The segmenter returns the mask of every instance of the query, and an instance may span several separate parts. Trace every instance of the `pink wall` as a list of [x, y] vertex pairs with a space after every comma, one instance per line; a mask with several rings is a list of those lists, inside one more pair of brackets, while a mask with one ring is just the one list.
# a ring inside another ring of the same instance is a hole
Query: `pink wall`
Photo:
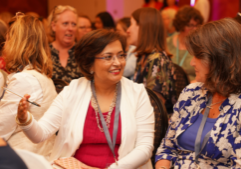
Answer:
[[124, 9], [123, 8], [124, 4], [124, 0], [106, 0], [106, 10], [111, 14], [115, 21], [116, 20], [117, 20], [123, 17], [124, 13]]

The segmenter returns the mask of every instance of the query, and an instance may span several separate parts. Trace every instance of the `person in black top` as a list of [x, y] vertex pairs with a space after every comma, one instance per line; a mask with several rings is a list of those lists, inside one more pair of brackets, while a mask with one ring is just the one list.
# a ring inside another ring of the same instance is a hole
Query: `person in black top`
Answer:
[[0, 139], [0, 169], [27, 169], [27, 167], [23, 161], [11, 147], [1, 138]]
[[50, 29], [51, 35], [54, 39], [54, 40], [50, 45], [51, 56], [53, 63], [53, 74], [52, 78], [55, 82], [55, 79], [59, 79], [63, 80], [69, 84], [72, 79], [76, 79], [83, 76], [80, 72], [80, 71], [76, 63], [74, 55], [75, 42], [77, 31], [77, 21], [78, 17], [76, 9], [70, 6], [63, 6], [59, 5], [54, 8], [49, 17], [50, 23]]

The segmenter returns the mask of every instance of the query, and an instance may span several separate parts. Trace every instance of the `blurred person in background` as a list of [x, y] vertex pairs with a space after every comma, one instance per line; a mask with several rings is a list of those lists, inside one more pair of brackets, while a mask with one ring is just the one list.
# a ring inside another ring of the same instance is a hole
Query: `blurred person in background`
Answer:
[[5, 86], [6, 80], [7, 78], [6, 77], [7, 75], [5, 67], [5, 62], [2, 56], [2, 52], [3, 48], [6, 38], [7, 26], [5, 22], [0, 19], [0, 101], [3, 95], [3, 88], [1, 87]]
[[77, 41], [78, 41], [87, 33], [91, 31], [92, 31], [92, 25], [91, 21], [88, 16], [84, 15], [80, 15], [78, 18], [78, 26], [77, 37]]
[[241, 13], [239, 11], [236, 16], [235, 15], [234, 20], [241, 24]]
[[176, 12], [178, 9], [178, 5], [177, 7], [178, 2], [175, 0], [164, 0], [163, 3], [163, 9], [174, 9]]
[[168, 37], [173, 35], [176, 31], [176, 30], [173, 24], [173, 21], [175, 17], [175, 15], [177, 11], [173, 9], [169, 8], [165, 9], [164, 8], [161, 12], [161, 14], [163, 21], [167, 34]]
[[145, 4], [144, 2], [143, 7], [147, 7], [154, 8], [158, 10], [159, 10], [163, 7], [163, 3], [158, 1], [159, 0], [145, 0]]
[[210, 4], [209, 0], [196, 0], [195, 3], [194, 8], [195, 8], [200, 11], [200, 12], [202, 15], [204, 19], [203, 23], [207, 23], [209, 19], [210, 11]]
[[168, 51], [172, 54], [172, 58], [171, 58], [173, 62], [183, 68], [191, 81], [195, 80], [195, 72], [194, 68], [190, 65], [190, 62], [193, 57], [187, 50], [186, 48], [185, 41], [186, 37], [192, 30], [196, 29], [199, 25], [203, 24], [203, 18], [200, 12], [196, 9], [190, 6], [185, 6], [181, 8], [180, 8], [176, 14], [174, 20], [173, 19], [173, 24], [175, 28], [178, 33], [173, 35], [173, 36], [167, 38], [167, 45]]
[[[124, 76], [130, 79], [133, 79], [133, 77], [135, 70], [137, 57], [136, 56], [133, 52], [134, 51], [136, 47], [134, 45], [130, 45], [128, 37], [127, 40], [127, 47], [126, 49], [127, 53], [126, 60], [126, 64], [123, 75]], [[127, 37], [127, 32], [128, 27], [129, 29], [130, 23], [130, 18], [126, 17], [124, 17], [117, 22], [116, 27], [116, 31], [122, 35], [126, 37]]]
[[106, 12], [102, 12], [98, 14], [97, 13], [95, 20], [95, 28], [98, 29], [107, 29], [113, 31], [115, 30], [115, 23], [113, 18], [110, 13]]
[[35, 12], [26, 12], [25, 15], [28, 15], [38, 18], [40, 17], [39, 14], [38, 14]]
[[5, 11], [6, 12], [1, 12], [0, 15], [0, 19], [4, 21], [8, 28], [9, 24], [8, 26], [10, 20], [11, 20], [13, 16], [14, 15], [9, 12]]
[[75, 41], [78, 27], [77, 25], [78, 17], [76, 9], [70, 6], [63, 6], [59, 5], [54, 8], [49, 17], [49, 22], [50, 26], [51, 34], [54, 39], [54, 40], [50, 45], [51, 55], [53, 63], [53, 74], [52, 79], [61, 79], [69, 83], [72, 79], [76, 79], [82, 76], [79, 69], [77, 65], [74, 57]]
[[0, 168], [3, 169], [28, 169], [28, 168], [24, 162], [11, 147], [7, 144], [5, 140], [0, 137]]
[[165, 105], [168, 112], [170, 114], [172, 113], [173, 105], [176, 101], [173, 74], [174, 76], [174, 70], [173, 64], [166, 51], [166, 41], [165, 30], [163, 22], [159, 11], [153, 8], [140, 8], [133, 12], [131, 18], [131, 25], [127, 30], [131, 44], [137, 46], [135, 51], [137, 54], [137, 63], [135, 72], [134, 77], [134, 81], [138, 83], [142, 83], [148, 88], [155, 92]]
[[5, 62], [2, 56], [2, 52], [3, 48], [6, 38], [6, 34], [8, 26], [7, 25], [4, 21], [0, 19], [0, 69], [4, 70], [5, 71], [6, 71], [5, 66]]
[[[33, 96], [30, 100], [39, 104], [41, 107], [32, 104], [28, 106], [28, 111], [32, 114], [34, 119], [39, 120], [43, 115], [57, 95], [53, 82], [51, 79], [52, 73], [52, 63], [48, 44], [43, 25], [39, 19], [29, 15], [25, 15], [21, 13], [17, 13], [15, 17], [11, 20], [9, 29], [7, 33], [7, 39], [4, 46], [3, 55], [6, 62], [6, 70], [10, 73], [7, 78], [7, 88], [16, 93], [23, 96], [25, 92], [29, 93]], [[0, 102], [0, 136], [8, 141], [12, 148], [24, 149], [44, 156], [47, 158], [50, 156], [54, 142], [55, 137], [54, 135], [44, 142], [38, 144], [34, 144], [27, 138], [19, 127], [15, 118], [16, 116], [18, 105], [20, 97], [6, 90]]]

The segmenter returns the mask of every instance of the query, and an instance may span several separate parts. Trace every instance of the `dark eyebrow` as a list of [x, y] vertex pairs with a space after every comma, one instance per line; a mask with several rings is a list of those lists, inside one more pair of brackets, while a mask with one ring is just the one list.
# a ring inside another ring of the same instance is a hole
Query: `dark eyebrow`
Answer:
[[[104, 53], [101, 55], [108, 54], [114, 54], [109, 52], [108, 53]], [[120, 51], [116, 54], [119, 54], [123, 52], [124, 54], [124, 51]]]

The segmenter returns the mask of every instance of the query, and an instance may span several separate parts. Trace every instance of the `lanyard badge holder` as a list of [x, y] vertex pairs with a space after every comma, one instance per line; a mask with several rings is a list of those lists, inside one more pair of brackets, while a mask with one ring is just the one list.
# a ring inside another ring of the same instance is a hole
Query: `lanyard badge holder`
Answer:
[[201, 138], [204, 127], [205, 124], [210, 110], [210, 106], [212, 102], [212, 96], [210, 96], [208, 100], [208, 103], [205, 110], [201, 123], [198, 130], [197, 136], [195, 142], [195, 161], [197, 168], [197, 169], [201, 169], [201, 167], [199, 165], [198, 158], [201, 153], [201, 152], [205, 146], [210, 136], [210, 131], [205, 135], [202, 145], [201, 144]]
[[111, 149], [116, 165], [118, 165], [117, 159], [114, 151], [115, 147], [115, 146], [117, 135], [119, 123], [120, 106], [121, 96], [121, 83], [120, 81], [117, 87], [116, 107], [115, 110], [114, 124], [113, 135], [113, 140], [112, 142], [111, 137], [107, 126], [102, 113], [100, 109], [96, 95], [94, 84], [93, 80], [91, 83], [91, 86], [92, 92], [98, 106], [98, 109], [100, 118], [104, 133], [108, 143], [110, 149]]

